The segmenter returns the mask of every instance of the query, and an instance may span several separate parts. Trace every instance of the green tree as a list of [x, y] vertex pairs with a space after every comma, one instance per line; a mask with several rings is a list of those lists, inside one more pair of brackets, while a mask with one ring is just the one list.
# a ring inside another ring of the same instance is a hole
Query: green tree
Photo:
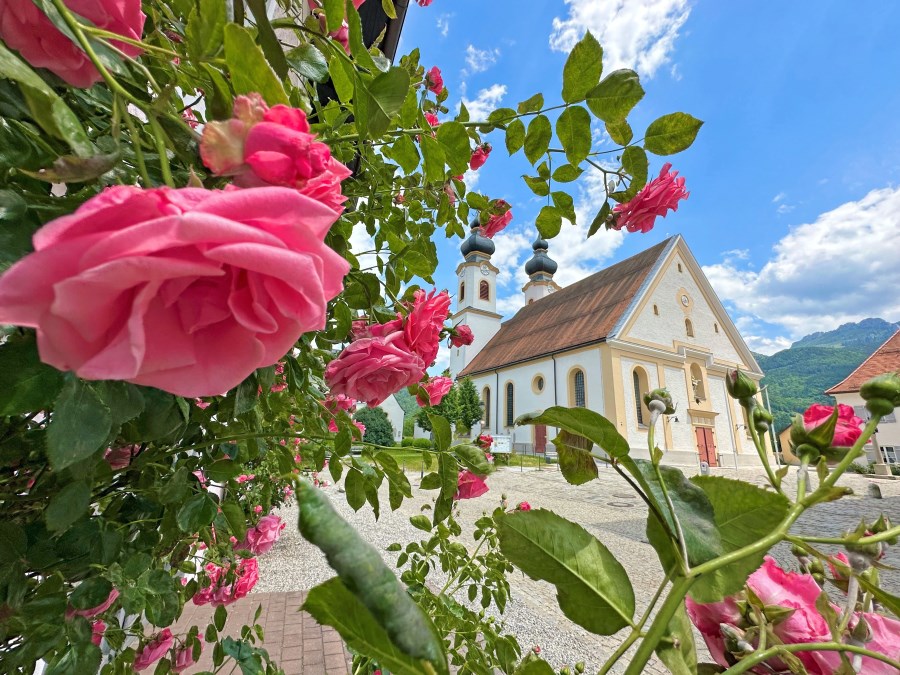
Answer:
[[438, 405], [434, 406], [427, 406], [420, 408], [415, 417], [416, 423], [422, 429], [430, 432], [432, 429], [431, 424], [428, 418], [428, 414], [436, 415], [440, 415], [452, 422], [457, 419], [458, 409], [458, 398], [459, 394], [458, 385], [454, 384]]
[[470, 434], [471, 426], [483, 418], [483, 403], [480, 398], [473, 382], [468, 378], [464, 378], [455, 385], [457, 389], [457, 407], [455, 421], [458, 433]]
[[363, 439], [364, 442], [385, 446], [391, 446], [394, 444], [393, 435], [393, 428], [385, 411], [379, 407], [364, 407], [353, 416], [355, 420], [365, 425], [366, 429]]

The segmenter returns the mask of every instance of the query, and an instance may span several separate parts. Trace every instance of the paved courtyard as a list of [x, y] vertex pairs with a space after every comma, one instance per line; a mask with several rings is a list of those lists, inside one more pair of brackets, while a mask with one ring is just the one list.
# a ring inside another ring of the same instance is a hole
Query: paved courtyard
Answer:
[[[646, 508], [612, 470], [600, 469], [600, 479], [582, 486], [569, 486], [557, 470], [502, 469], [489, 478], [490, 492], [480, 498], [459, 502], [460, 520], [469, 545], [473, 520], [498, 505], [501, 493], [506, 493], [511, 506], [525, 499], [535, 508], [549, 508], [582, 525], [609, 547], [626, 568], [634, 585], [639, 614], [663, 578], [654, 552], [644, 537]], [[572, 624], [558, 610], [553, 587], [515, 573], [512, 578], [512, 598], [503, 617], [507, 631], [516, 634], [523, 648], [539, 645], [545, 658], [556, 668], [584, 659], [589, 672], [596, 671], [620, 639], [593, 635]], [[319, 551], [304, 541], [296, 531], [296, 508], [288, 507], [280, 513], [289, 523], [276, 547], [260, 560], [260, 580], [254, 593], [244, 601], [267, 602], [283, 596], [286, 600], [280, 615], [287, 616], [301, 603], [299, 591], [306, 590], [334, 575]], [[856, 495], [818, 507], [795, 525], [794, 531], [834, 536], [855, 526], [861, 517], [874, 518], [883, 512], [900, 521], [900, 481], [877, 481], [885, 499], [867, 497], [869, 484], [876, 480], [851, 474], [842, 482], [854, 489]], [[396, 556], [383, 550], [393, 541], [404, 543], [425, 538], [423, 533], [409, 525], [409, 516], [419, 513], [421, 505], [431, 501], [433, 493], [417, 490], [418, 474], [410, 474], [415, 496], [394, 513], [388, 511], [386, 490], [382, 499], [383, 509], [378, 522], [368, 505], [355, 514], [347, 505], [339, 486], [325, 489], [340, 513], [383, 553], [385, 560], [393, 567]], [[302, 643], [305, 652], [314, 643], [286, 628], [280, 632], [268, 621], [266, 645], [273, 654], [280, 653], [283, 663], [297, 667], [296, 648]], [[884, 584], [895, 592], [900, 591], [900, 572], [884, 572]], [[783, 564], [790, 565], [795, 561], [784, 544], [772, 551]], [[763, 485], [763, 475], [744, 470], [738, 477]], [[900, 551], [892, 550], [885, 562], [900, 567]], [[645, 673], [668, 673], [659, 662], [651, 663]], [[314, 623], [307, 617], [293, 622], [311, 631]], [[786, 481], [788, 489], [794, 490], [793, 472]], [[429, 578], [437, 585], [443, 580], [439, 574]], [[303, 668], [303, 673], [324, 672], [317, 666], [315, 670]], [[734, 471], [720, 474], [735, 477]]]

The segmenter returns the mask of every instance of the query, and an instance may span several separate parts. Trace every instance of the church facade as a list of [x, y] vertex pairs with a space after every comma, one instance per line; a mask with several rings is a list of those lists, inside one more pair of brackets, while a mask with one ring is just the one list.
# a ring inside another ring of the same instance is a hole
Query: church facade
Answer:
[[649, 411], [642, 401], [643, 394], [660, 386], [669, 389], [678, 411], [657, 424], [657, 445], [665, 451], [664, 463], [697, 467], [701, 461], [727, 469], [759, 465], [760, 460], [750, 438], [744, 411], [725, 391], [726, 371], [739, 367], [757, 381], [764, 375], [680, 234], [563, 289], [552, 280], [558, 264], [550, 258], [547, 243], [539, 238], [533, 245], [534, 254], [525, 266], [530, 281], [523, 288], [525, 306], [504, 323], [496, 310], [497, 268], [491, 264], [494, 242], [481, 236], [476, 226], [461, 247], [464, 260], [458, 267], [457, 308], [452, 318], [454, 325], [469, 324], [476, 338], [472, 345], [451, 349], [450, 371], [454, 377], [471, 377], [484, 402], [484, 419], [472, 432], [510, 436], [515, 450], [533, 453], [552, 452], [555, 429], [538, 426], [514, 426], [517, 416], [557, 405], [588, 408], [606, 416], [629, 442], [634, 457], [649, 457], [646, 441]]

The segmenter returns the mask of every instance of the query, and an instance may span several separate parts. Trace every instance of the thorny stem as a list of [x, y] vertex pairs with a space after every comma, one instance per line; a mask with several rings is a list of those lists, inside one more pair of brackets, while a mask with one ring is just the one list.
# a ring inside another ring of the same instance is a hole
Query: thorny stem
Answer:
[[687, 574], [690, 570], [690, 564], [685, 536], [680, 522], [666, 484], [663, 478], [660, 468], [660, 459], [658, 455], [655, 451], [655, 425], [658, 418], [658, 413], [654, 412], [648, 431], [648, 445], [654, 471], [673, 521], [677, 542], [680, 548], [682, 556], [682, 573]]
[[848, 544], [858, 544], [863, 545], [885, 541], [900, 536], [900, 526], [896, 526], [881, 533], [862, 537], [857, 539], [821, 537], [802, 535], [794, 535], [794, 537], [808, 543], [817, 543], [830, 544], [842, 546]]

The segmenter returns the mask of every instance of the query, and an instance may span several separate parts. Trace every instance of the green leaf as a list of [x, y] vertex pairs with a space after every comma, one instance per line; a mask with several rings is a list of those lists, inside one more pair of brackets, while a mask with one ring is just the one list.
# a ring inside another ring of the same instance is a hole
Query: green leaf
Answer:
[[7, 521], [0, 521], [0, 563], [6, 564], [11, 563], [24, 557], [27, 547], [27, 536], [24, 531], [19, 526]]
[[553, 172], [552, 177], [554, 181], [562, 183], [571, 182], [577, 180], [582, 175], [583, 170], [571, 164], [565, 164], [556, 168]]
[[456, 460], [445, 452], [441, 452], [438, 456], [438, 472], [441, 483], [441, 489], [435, 502], [433, 521], [435, 525], [448, 517], [452, 510], [453, 498], [458, 490], [458, 466]]
[[198, 0], [190, 13], [186, 28], [185, 41], [189, 58], [193, 61], [200, 61], [206, 57], [214, 57], [222, 47], [224, 36], [224, 28], [227, 21], [227, 9], [225, 0]]
[[323, 8], [325, 12], [326, 20], [326, 27], [328, 32], [334, 32], [339, 30], [345, 17], [344, 14], [345, 9], [344, 0], [323, 0]]
[[548, 206], [544, 205], [536, 219], [535, 223], [536, 227], [542, 238], [546, 239], [550, 239], [554, 237], [560, 232], [562, 219], [562, 215], [558, 209], [554, 206]]
[[607, 122], [605, 126], [608, 133], [613, 141], [618, 144], [624, 146], [631, 142], [633, 136], [633, 132], [627, 121], [623, 120], [622, 121], [612, 122]]
[[36, 171], [21, 170], [30, 177], [50, 183], [75, 183], [92, 181], [112, 169], [120, 161], [120, 154], [116, 152], [107, 154], [96, 154], [89, 157], [79, 157], [75, 155], [66, 155], [58, 157], [49, 167], [43, 167]]
[[81, 517], [87, 513], [91, 498], [91, 489], [86, 481], [78, 481], [69, 484], [62, 488], [50, 501], [44, 514], [48, 529], [53, 532], [63, 532]]
[[[0, 269], [4, 269], [33, 250], [31, 238], [38, 225], [34, 218], [29, 216], [27, 202], [17, 193], [11, 190], [0, 190]], [[22, 158], [15, 149], [7, 146], [4, 151], [0, 149], [0, 155], [7, 154], [16, 164]], [[20, 392], [8, 391], [0, 391], [0, 411], [3, 407], [3, 401], [15, 395], [18, 399]], [[31, 147], [27, 139], [19, 137], [20, 141]], [[0, 370], [6, 378], [7, 371], [0, 365]], [[8, 165], [1, 156], [0, 165]], [[0, 135], [4, 131], [0, 126]], [[10, 391], [16, 387], [9, 387]], [[0, 415], [13, 413], [0, 413]], [[51, 401], [53, 396], [48, 397]]]
[[573, 198], [568, 193], [561, 191], [555, 191], [551, 193], [553, 203], [563, 217], [570, 221], [574, 225], [576, 221], [576, 211], [575, 213]]
[[210, 525], [216, 517], [218, 509], [215, 501], [209, 494], [204, 492], [192, 496], [179, 510], [176, 516], [176, 521], [180, 529], [186, 533], [195, 533], [202, 527]]
[[432, 490], [441, 488], [443, 483], [440, 475], [436, 472], [432, 472], [427, 474], [421, 479], [419, 487], [424, 490]]
[[510, 156], [516, 153], [523, 147], [525, 138], [525, 127], [523, 121], [518, 119], [511, 122], [506, 129], [505, 141], [506, 147]]
[[[349, 44], [352, 56], [360, 66], [372, 72], [378, 71], [378, 67], [363, 41], [363, 33], [362, 26], [359, 14], [353, 5], [352, 0], [345, 0], [346, 19], [348, 24]], [[403, 94], [405, 98], [406, 93], [404, 90]]]
[[581, 162], [586, 159], [591, 150], [592, 137], [590, 125], [591, 121], [589, 113], [582, 106], [573, 106], [565, 109], [556, 122], [556, 132], [570, 163], [577, 166]]
[[428, 414], [428, 418], [432, 426], [435, 444], [436, 449], [441, 452], [446, 451], [450, 446], [452, 435], [450, 423], [447, 419], [440, 415], [432, 414]]
[[629, 198], [632, 197], [646, 184], [648, 175], [648, 159], [645, 151], [640, 146], [629, 146], [623, 151], [622, 158], [622, 167], [631, 175], [633, 179], [627, 191]]
[[347, 503], [354, 511], [358, 511], [366, 502], [365, 485], [365, 481], [361, 472], [354, 468], [350, 468], [347, 473], [344, 485]]
[[453, 175], [461, 175], [467, 170], [472, 151], [470, 146], [469, 137], [461, 123], [450, 121], [442, 124], [437, 128], [436, 135], [437, 140], [442, 146], [446, 161]]
[[606, 222], [607, 218], [610, 214], [611, 208], [608, 202], [604, 202], [591, 224], [588, 233], [588, 237], [593, 236]]
[[[380, 626], [398, 650], [412, 658], [430, 662], [439, 673], [448, 673], [443, 646], [431, 622], [383, 561], [378, 550], [362, 538], [355, 529], [339, 516], [323, 492], [302, 481], [297, 490], [300, 532], [309, 541], [323, 551], [330, 565], [338, 573], [344, 594], [334, 590], [342, 604], [354, 597], [370, 614], [375, 624]], [[315, 588], [309, 595], [303, 608], [315, 616], [319, 621], [347, 631], [346, 639], [361, 637], [355, 630], [348, 630], [343, 621], [352, 621], [365, 611], [346, 611], [346, 605], [330, 602], [336, 598], [329, 596], [329, 601], [319, 604], [314, 601]], [[328, 607], [339, 608], [334, 615], [324, 613]], [[334, 581], [325, 584], [336, 587]]]
[[344, 104], [348, 103], [354, 94], [354, 90], [355, 72], [352, 65], [347, 63], [343, 58], [332, 58], [329, 62], [328, 68], [331, 79], [340, 100]]
[[535, 195], [540, 196], [548, 196], [550, 191], [549, 181], [539, 177], [523, 176], [523, 179]]
[[551, 125], [549, 119], [544, 115], [538, 115], [529, 123], [524, 142], [524, 150], [526, 157], [532, 165], [547, 152], [552, 134]]
[[250, 31], [234, 23], [228, 23], [224, 29], [224, 38], [225, 58], [231, 77], [231, 83], [236, 94], [245, 94], [258, 92], [270, 106], [281, 104], [289, 105], [289, 100], [279, 79], [268, 63], [263, 52], [255, 42]]
[[226, 625], [228, 612], [224, 605], [218, 605], [215, 610], [214, 613], [213, 621], [217, 631], [222, 631]]
[[568, 483], [575, 485], [580, 485], [588, 482], [598, 477], [598, 470], [595, 459], [590, 453], [594, 443], [586, 438], [563, 429], [558, 436], [552, 440], [558, 451], [560, 471]]
[[0, 346], [0, 371], [4, 384], [0, 389], [0, 417], [20, 414], [42, 409], [48, 408], [63, 386], [63, 373], [42, 363], [39, 358], [33, 333], [28, 333], [24, 338], [11, 340]]
[[644, 94], [638, 75], [634, 71], [626, 69], [620, 69], [609, 74], [594, 88], [587, 94], [587, 104], [591, 111], [600, 119], [607, 123], [623, 121], [638, 102], [643, 98]]
[[502, 513], [495, 517], [501, 550], [506, 557], [532, 579], [548, 581], [556, 586], [559, 605], [564, 614], [575, 623], [596, 634], [610, 635], [631, 624], [635, 608], [634, 592], [625, 570], [608, 549], [582, 527], [544, 509], [509, 513]]
[[84, 610], [95, 607], [106, 601], [112, 590], [112, 583], [103, 577], [91, 577], [78, 584], [78, 585], [69, 596], [69, 602], [76, 609]]
[[310, 590], [302, 608], [314, 617], [318, 623], [334, 627], [350, 648], [357, 652], [375, 660], [382, 668], [398, 675], [417, 675], [427, 671], [420, 662], [404, 653], [392, 640], [382, 625], [337, 577], [317, 586]]
[[570, 53], [564, 66], [563, 75], [562, 100], [568, 103], [574, 103], [585, 99], [588, 93], [598, 84], [602, 71], [602, 59], [603, 51], [599, 43], [588, 30], [582, 39], [575, 45]]
[[382, 8], [388, 18], [395, 19], [397, 18], [396, 9], [394, 5], [393, 0], [382, 0]]
[[452, 447], [451, 450], [456, 456], [462, 464], [476, 474], [484, 476], [491, 472], [491, 468], [482, 449], [470, 444], [460, 444]]
[[247, 531], [247, 517], [243, 509], [238, 503], [231, 501], [226, 501], [222, 503], [220, 508], [228, 523], [232, 534], [240, 541], [244, 539]]
[[398, 67], [393, 67], [385, 73], [381, 73], [366, 85], [357, 79], [356, 93], [357, 123], [364, 120], [367, 137], [378, 138], [388, 130], [394, 117], [398, 115], [406, 97], [410, 84], [409, 75], [405, 69]]
[[515, 670], [515, 675], [555, 675], [555, 672], [548, 662], [540, 659], [539, 659], [525, 661], [520, 667]]
[[861, 576], [857, 576], [858, 580], [861, 587], [866, 591], [872, 594], [873, 597], [896, 616], [900, 619], [900, 598], [885, 591], [876, 584], [873, 584], [868, 578]]
[[657, 155], [671, 155], [682, 151], [691, 146], [695, 139], [703, 122], [685, 113], [678, 112], [663, 116], [652, 122], [645, 133], [644, 149]]
[[611, 457], [620, 458], [628, 455], [630, 448], [626, 439], [620, 435], [612, 423], [600, 414], [585, 408], [567, 408], [559, 406], [554, 406], [538, 413], [522, 416], [516, 420], [516, 425], [544, 425], [556, 427], [587, 438], [597, 445]]
[[104, 404], [92, 386], [82, 380], [71, 377], [56, 400], [47, 432], [47, 450], [50, 463], [55, 471], [59, 471], [90, 456], [104, 444], [111, 430], [112, 420], [109, 408]]
[[687, 614], [684, 602], [678, 608], [668, 624], [664, 638], [655, 649], [656, 653], [673, 675], [697, 675], [697, 656], [692, 624]]
[[488, 116], [488, 122], [494, 125], [501, 126], [501, 127], [517, 117], [516, 111], [510, 108], [500, 108], [491, 112]]
[[20, 59], [0, 41], [0, 78], [4, 78], [17, 82], [34, 118], [47, 133], [66, 142], [77, 156], [86, 157], [93, 155], [95, 151], [77, 116], [42, 78], [35, 73], [24, 61]]
[[544, 104], [544, 97], [542, 93], [537, 93], [528, 99], [518, 104], [517, 109], [518, 113], [522, 114], [536, 112], [542, 109]]
[[[782, 495], [759, 488], [746, 482], [718, 476], [698, 476], [691, 479], [693, 484], [702, 489], [712, 506], [714, 513], [714, 522], [725, 554], [757, 541], [772, 532], [785, 517], [790, 506], [789, 501]], [[707, 575], [703, 575], [691, 589], [691, 594], [698, 602], [710, 602], [717, 601], [740, 590], [744, 585], [748, 576], [761, 566], [766, 550], [745, 557]]]
[[139, 387], [130, 383], [119, 381], [102, 381], [94, 384], [95, 390], [105, 406], [109, 408], [113, 427], [117, 427], [141, 414], [144, 409], [144, 399]]
[[320, 83], [328, 80], [328, 64], [322, 52], [311, 43], [304, 43], [288, 52], [286, 58], [289, 65], [301, 77]]
[[426, 532], [430, 532], [432, 528], [431, 522], [427, 516], [421, 515], [417, 515], [410, 517], [410, 523], [416, 528]]
[[420, 147], [423, 157], [424, 175], [426, 182], [440, 182], [444, 180], [445, 176], [445, 159], [443, 150], [436, 140], [427, 135], [420, 138]]

